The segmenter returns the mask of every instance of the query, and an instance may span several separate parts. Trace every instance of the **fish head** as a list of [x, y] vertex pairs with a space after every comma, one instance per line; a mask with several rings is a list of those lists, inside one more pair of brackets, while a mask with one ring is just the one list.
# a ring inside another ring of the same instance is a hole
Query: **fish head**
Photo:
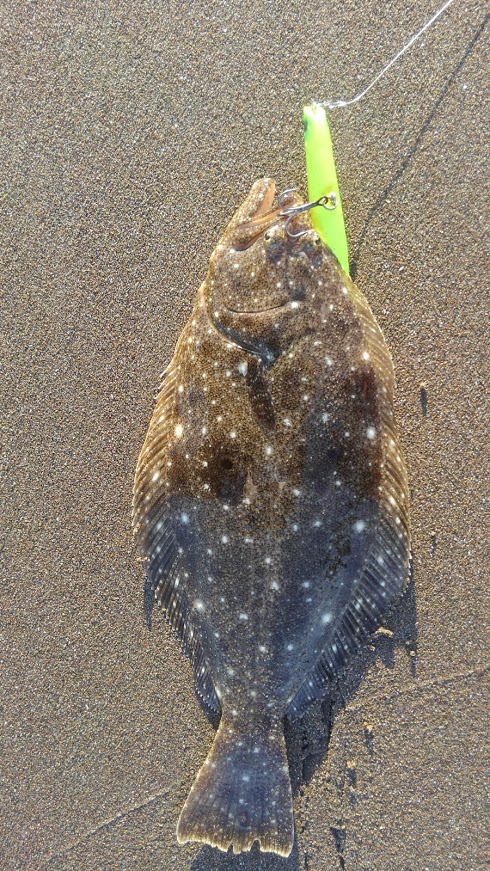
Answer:
[[309, 211], [295, 212], [305, 203], [294, 190], [282, 195], [280, 206], [275, 199], [275, 182], [266, 178], [256, 182], [247, 197], [226, 228], [211, 258], [208, 276], [204, 286], [205, 300], [209, 315], [215, 326], [235, 341], [242, 334], [245, 344], [255, 339], [260, 342], [268, 341], [277, 346], [279, 333], [290, 333], [293, 320], [297, 330], [301, 330], [301, 306], [308, 304], [309, 293], [317, 282], [315, 276], [329, 252], [312, 226]]

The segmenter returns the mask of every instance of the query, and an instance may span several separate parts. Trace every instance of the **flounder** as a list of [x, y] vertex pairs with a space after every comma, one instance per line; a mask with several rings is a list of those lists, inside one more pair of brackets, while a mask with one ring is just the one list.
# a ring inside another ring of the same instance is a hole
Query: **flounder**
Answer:
[[[181, 812], [177, 830], [178, 842], [198, 841], [237, 852], [249, 850], [257, 840], [262, 850], [288, 856], [293, 846], [293, 807], [283, 727], [284, 717], [295, 718], [324, 693], [342, 665], [379, 624], [384, 611], [405, 586], [409, 553], [408, 484], [393, 417], [394, 375], [389, 351], [367, 301], [314, 231], [306, 211], [289, 222], [274, 203], [275, 183], [266, 178], [257, 182], [229, 224], [210, 259], [209, 270], [167, 369], [137, 466], [134, 493], [134, 528], [142, 552], [147, 559], [148, 581], [194, 665], [197, 690], [206, 705], [221, 716], [218, 733]], [[286, 196], [288, 211], [303, 202], [293, 191]]]

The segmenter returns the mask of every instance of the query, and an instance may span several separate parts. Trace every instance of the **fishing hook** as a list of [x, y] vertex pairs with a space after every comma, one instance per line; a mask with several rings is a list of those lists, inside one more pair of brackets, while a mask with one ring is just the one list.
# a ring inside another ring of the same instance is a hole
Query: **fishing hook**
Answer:
[[[290, 232], [289, 227], [290, 222], [299, 214], [316, 207], [322, 207], [328, 210], [334, 210], [337, 206], [337, 197], [334, 191], [320, 197], [316, 200], [302, 205], [283, 208], [279, 213], [279, 217], [286, 217], [285, 227], [286, 233], [290, 238], [297, 239], [303, 236], [308, 230], [303, 230], [297, 233]], [[298, 189], [295, 188], [289, 188], [280, 193], [277, 197], [279, 208], [287, 194], [294, 192]]]

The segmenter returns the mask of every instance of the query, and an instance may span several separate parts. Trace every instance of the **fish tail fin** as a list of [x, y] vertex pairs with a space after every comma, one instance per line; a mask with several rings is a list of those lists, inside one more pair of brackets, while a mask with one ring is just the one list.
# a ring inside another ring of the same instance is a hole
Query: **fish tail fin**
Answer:
[[257, 840], [262, 851], [273, 852], [286, 858], [292, 850], [294, 833], [292, 796], [283, 728], [281, 723], [265, 725], [261, 722], [247, 733], [240, 731], [239, 720], [224, 715], [208, 757], [198, 774], [182, 810], [177, 827], [178, 842], [198, 841], [226, 851], [232, 846], [234, 854], [249, 850]]

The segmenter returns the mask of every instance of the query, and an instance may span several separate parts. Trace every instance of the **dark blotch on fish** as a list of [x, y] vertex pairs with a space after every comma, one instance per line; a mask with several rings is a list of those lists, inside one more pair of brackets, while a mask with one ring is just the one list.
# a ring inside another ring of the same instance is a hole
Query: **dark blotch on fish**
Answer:
[[[301, 716], [311, 702], [322, 697], [341, 666], [380, 623], [384, 611], [405, 586], [409, 549], [407, 478], [393, 419], [393, 371], [389, 352], [368, 303], [312, 229], [307, 212], [291, 221], [293, 232], [306, 231], [300, 238], [290, 238], [274, 201], [275, 185], [268, 179], [257, 182], [227, 228], [210, 260], [209, 271], [165, 375], [136, 471], [133, 524], [142, 553], [147, 557], [148, 587], [165, 610], [194, 665], [197, 689], [204, 703], [222, 717], [215, 741], [183, 808], [176, 833], [180, 842], [199, 841], [240, 853], [258, 841], [262, 850], [288, 856], [293, 844], [292, 798], [283, 728], [284, 718]], [[293, 192], [287, 206], [303, 202]]]

